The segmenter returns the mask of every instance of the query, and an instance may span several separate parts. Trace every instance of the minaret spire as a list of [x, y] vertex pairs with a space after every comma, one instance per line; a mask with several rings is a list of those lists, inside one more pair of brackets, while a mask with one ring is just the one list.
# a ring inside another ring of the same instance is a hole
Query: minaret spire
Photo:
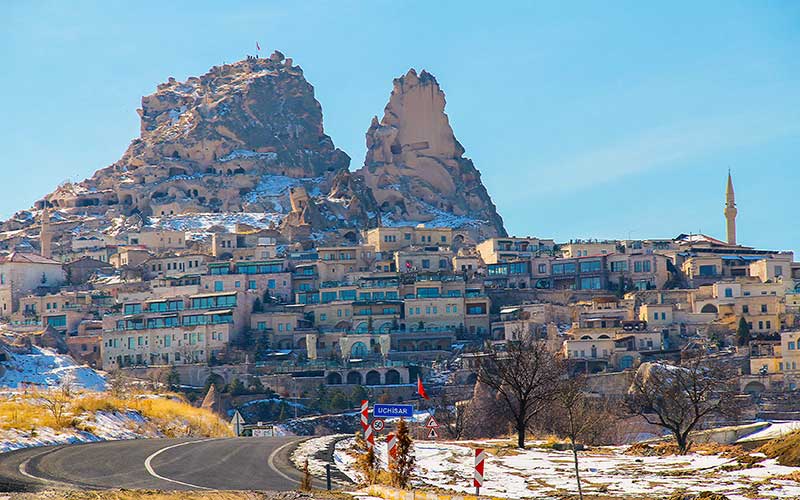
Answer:
[[52, 234], [50, 226], [50, 215], [48, 206], [45, 201], [45, 205], [42, 212], [41, 217], [40, 244], [40, 253], [43, 257], [52, 258]]
[[736, 207], [734, 189], [731, 174], [729, 169], [728, 174], [726, 192], [726, 201], [724, 213], [726, 219], [727, 241], [728, 245], [736, 245], [736, 225], [735, 220], [738, 211]]

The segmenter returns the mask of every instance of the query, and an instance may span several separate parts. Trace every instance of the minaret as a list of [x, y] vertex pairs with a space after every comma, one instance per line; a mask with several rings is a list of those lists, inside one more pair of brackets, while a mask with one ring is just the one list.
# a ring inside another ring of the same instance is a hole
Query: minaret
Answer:
[[734, 190], [731, 175], [729, 170], [728, 175], [726, 193], [726, 203], [724, 213], [726, 219], [727, 239], [727, 243], [730, 245], [736, 245], [736, 226], [735, 219], [738, 213], [735, 202]]
[[47, 259], [52, 258], [52, 234], [50, 226], [50, 218], [49, 209], [46, 205], [42, 211], [41, 218], [40, 243], [40, 254]]

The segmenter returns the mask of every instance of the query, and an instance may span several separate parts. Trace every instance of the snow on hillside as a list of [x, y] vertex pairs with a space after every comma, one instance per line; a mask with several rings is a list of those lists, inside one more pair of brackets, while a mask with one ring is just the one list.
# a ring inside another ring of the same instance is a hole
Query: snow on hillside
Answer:
[[[579, 461], [584, 493], [602, 493], [626, 497], [645, 496], [668, 496], [679, 490], [691, 492], [711, 491], [725, 494], [730, 500], [800, 498], [800, 484], [780, 477], [800, 471], [800, 468], [780, 466], [775, 460], [766, 459], [751, 468], [736, 470], [736, 459], [713, 455], [690, 454], [685, 456], [638, 456], [622, 454], [625, 448], [606, 447], [580, 453]], [[525, 451], [504, 447], [499, 454], [490, 454], [485, 465], [485, 483], [480, 492], [488, 496], [504, 498], [560, 498], [565, 493], [576, 492], [572, 453], [536, 447], [536, 443]], [[503, 441], [492, 440], [479, 442], [445, 442], [417, 441], [414, 446], [417, 465], [414, 482], [421, 487], [436, 487], [465, 493], [475, 491], [472, 486], [474, 447], [495, 448], [508, 445]], [[334, 458], [337, 468], [350, 477], [356, 478], [351, 453], [353, 438], [337, 442]], [[376, 443], [378, 457], [386, 456], [385, 443]]]
[[31, 447], [95, 442], [99, 441], [165, 437], [153, 428], [139, 413], [134, 411], [120, 412], [106, 412], [100, 411], [91, 416], [84, 415], [79, 417], [83, 423], [83, 431], [72, 428], [57, 430], [51, 428], [43, 427], [25, 430], [17, 429], [0, 430], [0, 453]]
[[260, 212], [256, 213], [198, 213], [149, 218], [151, 227], [184, 231], [188, 233], [202, 235], [208, 233], [210, 228], [214, 226], [221, 226], [232, 233], [236, 224], [245, 224], [262, 229], [269, 228], [272, 223], [279, 224], [284, 215], [280, 213]]
[[0, 364], [4, 370], [0, 378], [0, 389], [4, 388], [19, 389], [22, 385], [57, 386], [68, 377], [71, 384], [78, 388], [95, 391], [104, 391], [106, 386], [105, 375], [86, 366], [78, 365], [70, 356], [58, 354], [50, 349], [33, 346], [30, 354], [6, 353], [8, 360]]
[[394, 221], [392, 214], [386, 214], [382, 216], [382, 225], [386, 227], [401, 227], [416, 226], [420, 224], [426, 227], [446, 227], [455, 229], [479, 225], [486, 222], [473, 217], [457, 215], [437, 208], [420, 200], [419, 202], [434, 219], [426, 222], [403, 220]]

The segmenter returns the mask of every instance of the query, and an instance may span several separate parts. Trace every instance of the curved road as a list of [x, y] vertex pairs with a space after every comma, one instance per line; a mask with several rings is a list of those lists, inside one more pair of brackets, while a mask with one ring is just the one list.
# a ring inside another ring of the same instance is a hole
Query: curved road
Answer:
[[179, 490], [223, 489], [230, 490], [292, 490], [297, 488], [300, 474], [289, 462], [289, 455], [299, 438], [233, 438], [229, 439], [159, 439], [120, 441], [26, 449], [0, 455], [0, 491], [36, 490], [46, 488], [70, 487], [88, 489], [108, 489], [113, 488]]

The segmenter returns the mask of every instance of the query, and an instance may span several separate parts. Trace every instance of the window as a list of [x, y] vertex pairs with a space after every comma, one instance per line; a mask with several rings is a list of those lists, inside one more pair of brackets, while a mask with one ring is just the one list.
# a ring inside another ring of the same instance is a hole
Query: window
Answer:
[[224, 286], [222, 281], [215, 281], [214, 284], [214, 291], [215, 291], [219, 292], [224, 290]]
[[774, 268], [774, 276], [777, 277], [781, 277], [783, 273], [782, 272], [782, 266], [778, 265], [777, 264]]
[[584, 273], [587, 272], [597, 272], [601, 270], [601, 261], [584, 261], [580, 263], [580, 272]]
[[546, 264], [538, 264], [538, 272], [541, 274], [546, 273]]
[[442, 269], [446, 269], [447, 267], [447, 260], [445, 259], [440, 259], [439, 262], [439, 268]]
[[716, 265], [700, 265], [699, 268], [699, 275], [702, 276], [713, 276], [717, 275], [717, 269]]
[[235, 288], [241, 288], [241, 282], [239, 281], [235, 281]]
[[628, 269], [627, 262], [625, 261], [616, 261], [610, 263], [610, 268], [612, 272], [626, 272]]
[[408, 241], [410, 241], [412, 235], [409, 233], [404, 233], [404, 239]]
[[666, 320], [666, 313], [664, 312], [661, 313], [661, 318], [662, 320]]
[[141, 304], [125, 304], [124, 309], [124, 314], [128, 315], [129, 314], [139, 314], [142, 312], [142, 308]]
[[248, 283], [248, 288], [249, 290], [253, 290], [257, 288], [257, 284], [255, 280], [249, 280]]
[[429, 269], [430, 267], [430, 260], [428, 259], [422, 259], [421, 264], [422, 268], [425, 269]]
[[257, 323], [257, 329], [262, 331], [266, 330], [266, 322], [265, 322], [262, 321]]
[[585, 290], [599, 290], [601, 287], [601, 281], [599, 277], [590, 277], [588, 278], [581, 278], [580, 285], [580, 289]]
[[789, 341], [788, 344], [788, 350], [794, 350], [796, 349], [796, 345], [795, 341]]
[[276, 287], [276, 281], [273, 279], [269, 279], [268, 282], [268, 288], [271, 289], [275, 289]]
[[766, 304], [762, 304], [761, 307], [761, 312], [763, 313], [767, 313], [768, 311], [767, 306]]
[[320, 316], [320, 321], [326, 321], [327, 319], [327, 314], [325, 313], [320, 313], [319, 318]]
[[771, 322], [770, 320], [766, 320], [766, 329], [771, 329]]
[[724, 296], [727, 297], [733, 297], [733, 290], [730, 288], [725, 288], [724, 292]]
[[658, 320], [658, 312], [655, 312], [654, 315], [654, 320]]
[[743, 314], [749, 314], [749, 305], [744, 305], [743, 304], [742, 309]]

